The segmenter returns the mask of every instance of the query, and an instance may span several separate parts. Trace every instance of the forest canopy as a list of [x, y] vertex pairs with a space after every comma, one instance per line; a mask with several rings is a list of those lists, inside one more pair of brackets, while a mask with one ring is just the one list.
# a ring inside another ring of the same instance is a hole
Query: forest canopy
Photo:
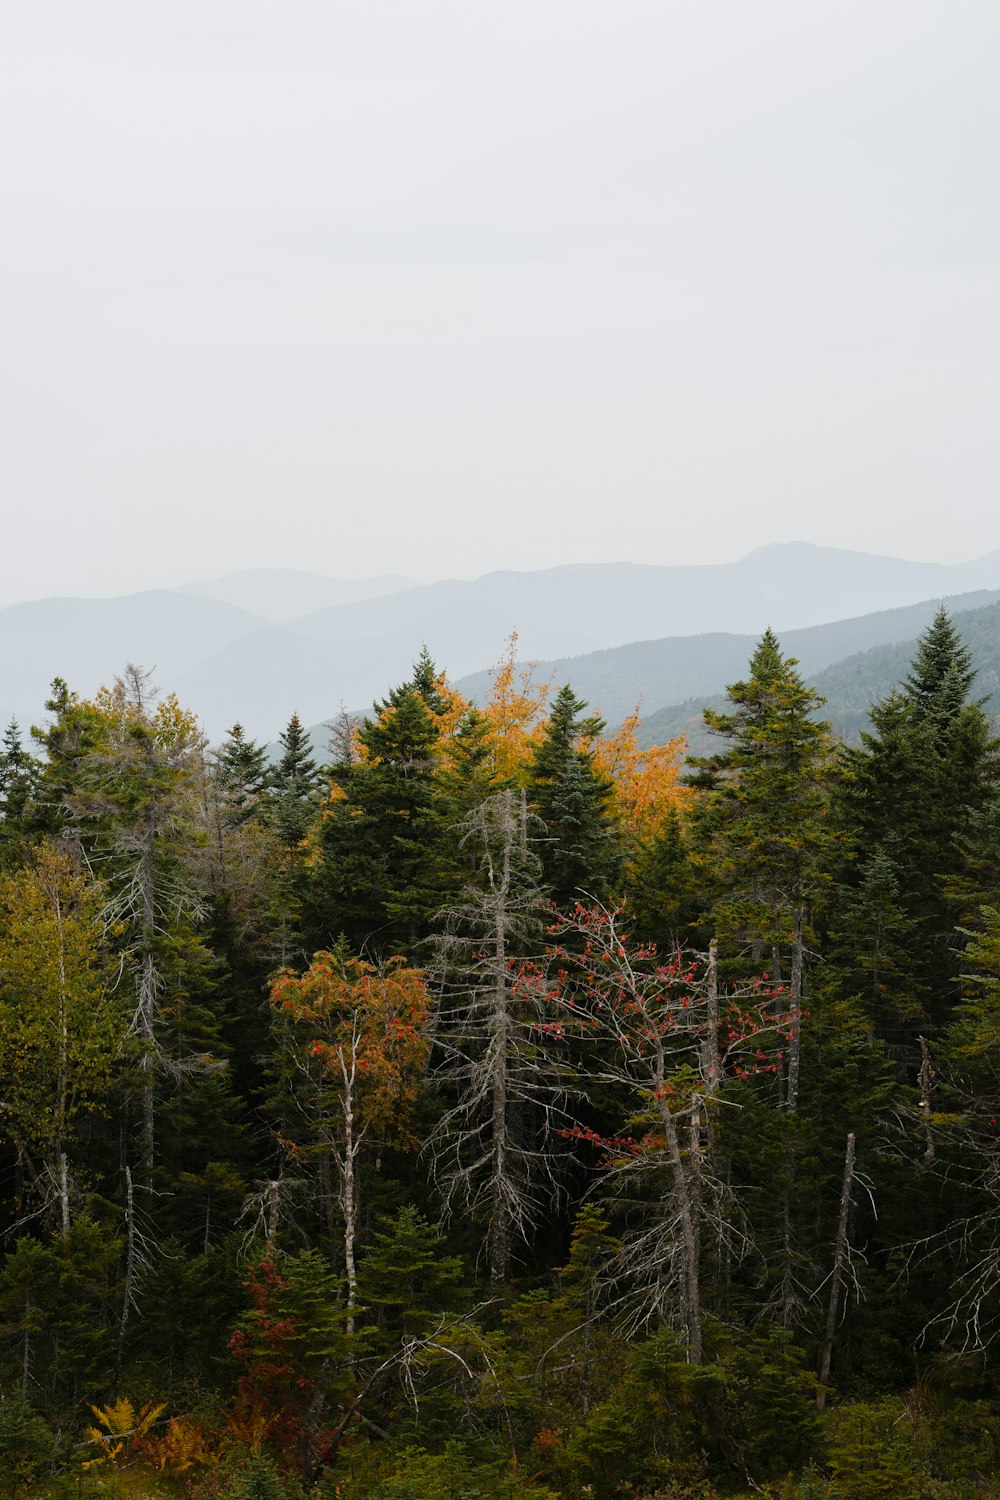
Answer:
[[705, 711], [710, 751], [688, 758], [683, 740], [642, 748], [635, 715], [612, 731], [568, 685], [553, 691], [518, 664], [513, 638], [478, 706], [464, 699], [426, 652], [366, 717], [335, 722], [320, 753], [293, 712], [273, 757], [238, 725], [211, 747], [193, 715], [134, 665], [90, 700], [59, 679], [28, 741], [10, 724], [0, 754], [0, 1442], [10, 1488], [130, 1487], [206, 1497], [672, 1496], [1000, 1497], [1000, 1192], [1000, 744], [977, 696], [969, 652], [943, 608], [922, 637], [903, 683], [874, 705], [859, 744], [844, 746], [822, 719], [823, 703], [768, 630], [722, 705]]

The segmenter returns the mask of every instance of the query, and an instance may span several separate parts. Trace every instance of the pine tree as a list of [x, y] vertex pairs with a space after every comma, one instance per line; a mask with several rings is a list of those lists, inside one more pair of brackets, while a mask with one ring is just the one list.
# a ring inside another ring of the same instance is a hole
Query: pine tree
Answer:
[[708, 918], [719, 941], [723, 968], [748, 951], [755, 966], [764, 967], [780, 986], [772, 1019], [781, 1041], [779, 1081], [780, 1121], [762, 1097], [752, 1139], [758, 1144], [755, 1169], [770, 1176], [779, 1195], [780, 1217], [770, 1212], [756, 1234], [766, 1279], [774, 1266], [774, 1300], [786, 1330], [797, 1320], [812, 1291], [802, 1249], [801, 1198], [802, 1125], [798, 1117], [802, 1054], [802, 1019], [807, 980], [806, 959], [814, 911], [824, 887], [831, 842], [827, 816], [834, 759], [829, 726], [813, 717], [823, 700], [803, 684], [794, 659], [784, 657], [775, 634], [768, 628], [751, 658], [748, 679], [728, 686], [729, 711], [705, 710], [706, 726], [727, 741], [726, 748], [710, 756], [693, 758], [694, 781], [704, 792], [696, 809], [693, 842], [713, 898]]
[[461, 1258], [447, 1254], [443, 1234], [411, 1206], [402, 1207], [383, 1231], [375, 1234], [362, 1262], [359, 1275], [360, 1302], [368, 1309], [369, 1319], [377, 1323], [383, 1342], [398, 1345], [399, 1337], [423, 1335], [441, 1313], [457, 1308], [464, 1278]]

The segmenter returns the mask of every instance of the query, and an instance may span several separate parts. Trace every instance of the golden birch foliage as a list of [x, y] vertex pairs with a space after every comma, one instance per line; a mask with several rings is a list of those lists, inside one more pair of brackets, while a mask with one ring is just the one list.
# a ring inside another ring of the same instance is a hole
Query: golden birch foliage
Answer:
[[154, 690], [136, 691], [134, 684], [138, 680], [138, 675], [130, 681], [117, 680], [112, 687], [101, 687], [91, 705], [104, 720], [112, 733], [138, 729], [150, 733], [158, 748], [170, 750], [200, 747], [204, 740], [196, 715], [182, 707], [175, 693], [171, 692], [156, 700], [152, 707], [149, 701]]
[[495, 771], [499, 779], [511, 779], [523, 784], [535, 747], [544, 736], [545, 724], [544, 713], [552, 684], [534, 682], [531, 665], [520, 667], [517, 660], [517, 632], [508, 637], [505, 652], [492, 670], [491, 694], [481, 710], [489, 726], [489, 738], [493, 752]]
[[690, 805], [694, 792], [681, 784], [682, 765], [686, 742], [683, 736], [670, 741], [666, 745], [641, 748], [637, 745], [638, 710], [634, 710], [616, 731], [596, 739], [587, 747], [592, 753], [595, 767], [609, 778], [613, 786], [612, 807], [624, 830], [636, 844], [645, 844], [662, 831], [672, 810], [680, 812]]
[[0, 1078], [4, 1092], [0, 1127], [19, 1146], [48, 1149], [60, 1142], [80, 1111], [98, 1106], [110, 1088], [116, 1056], [121, 1048], [125, 1027], [123, 1007], [113, 984], [118, 972], [106, 943], [103, 890], [80, 869], [69, 853], [52, 844], [41, 844], [24, 868], [0, 880]]

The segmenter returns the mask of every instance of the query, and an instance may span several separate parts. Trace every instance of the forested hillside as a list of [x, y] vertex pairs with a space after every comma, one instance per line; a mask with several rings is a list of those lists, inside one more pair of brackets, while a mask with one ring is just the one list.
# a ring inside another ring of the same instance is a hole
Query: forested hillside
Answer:
[[[810, 681], [823, 702], [819, 710], [839, 737], [856, 744], [866, 727], [871, 706], [903, 682], [916, 645], [915, 640], [887, 632], [880, 643], [811, 670]], [[956, 610], [952, 617], [969, 649], [976, 674], [976, 692], [987, 712], [994, 716], [997, 710], [996, 692], [1000, 686], [1000, 604], [994, 601]], [[653, 745], [685, 734], [691, 748], [707, 748], [704, 708], [719, 709], [723, 695], [702, 693], [644, 716], [636, 734], [640, 745]], [[825, 646], [829, 633], [839, 632], [845, 626], [876, 626], [877, 616], [794, 634], [805, 638], [803, 655], [798, 640], [792, 641], [797, 658], [816, 650], [809, 638], [815, 634]], [[890, 612], [890, 629], [906, 625], [919, 608]], [[961, 598], [948, 604], [965, 604]]]
[[683, 742], [642, 747], [635, 718], [610, 731], [568, 683], [547, 689], [509, 653], [473, 706], [425, 653], [362, 721], [335, 724], [330, 763], [320, 766], [295, 715], [273, 762], [239, 724], [210, 747], [194, 715], [136, 665], [91, 699], [59, 680], [30, 738], [10, 725], [0, 756], [0, 1447], [10, 1492], [192, 1495], [193, 1500], [369, 1500], [782, 1497], [786, 1500], [962, 1500], [1000, 1496], [1000, 1194], [1000, 862], [1000, 763], [968, 642], [940, 608], [850, 748], [839, 742], [790, 652], [767, 630], [704, 723], [704, 751], [686, 761]]

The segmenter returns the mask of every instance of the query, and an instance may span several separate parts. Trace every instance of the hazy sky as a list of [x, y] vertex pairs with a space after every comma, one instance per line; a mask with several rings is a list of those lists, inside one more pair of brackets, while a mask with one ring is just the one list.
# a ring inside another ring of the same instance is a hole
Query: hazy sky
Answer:
[[0, 555], [0, 602], [47, 593], [116, 593], [259, 565], [299, 566], [350, 578], [391, 570], [422, 578], [611, 558], [665, 562], [733, 559], [761, 542], [798, 538], [920, 558], [962, 559], [1000, 547], [998, 377], [1000, 350], [1000, 9], [995, 0], [349, 0], [8, 0], [0, 9], [0, 353], [5, 544]]

